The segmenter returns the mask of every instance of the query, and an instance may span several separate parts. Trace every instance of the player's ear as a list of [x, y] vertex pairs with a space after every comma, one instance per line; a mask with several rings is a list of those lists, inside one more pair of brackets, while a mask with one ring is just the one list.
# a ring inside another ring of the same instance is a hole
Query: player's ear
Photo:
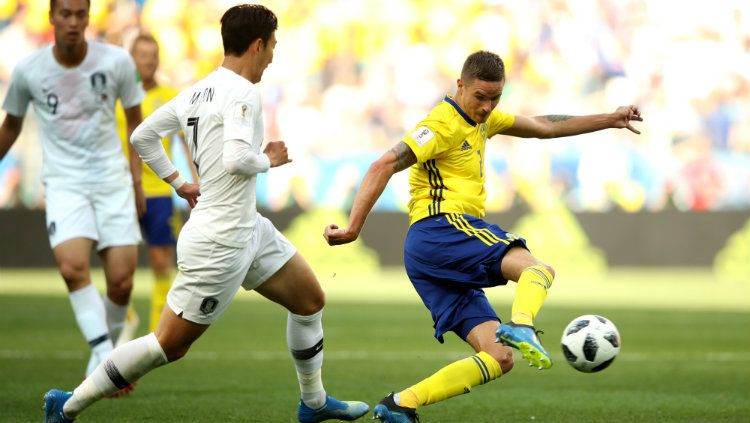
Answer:
[[262, 39], [260, 38], [256, 38], [252, 43], [250, 47], [254, 53], [259, 53], [264, 47], [264, 43]]

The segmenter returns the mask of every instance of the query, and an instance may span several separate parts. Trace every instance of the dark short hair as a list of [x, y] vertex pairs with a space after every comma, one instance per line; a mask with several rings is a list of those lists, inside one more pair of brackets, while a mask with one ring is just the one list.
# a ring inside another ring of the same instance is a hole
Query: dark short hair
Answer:
[[256, 39], [260, 38], [265, 45], [273, 33], [277, 29], [278, 23], [276, 15], [270, 10], [263, 5], [253, 4], [241, 4], [228, 9], [221, 18], [221, 31], [225, 55], [241, 56]]
[[461, 78], [465, 83], [469, 83], [476, 79], [493, 82], [505, 80], [505, 72], [503, 60], [497, 54], [487, 51], [477, 51], [468, 56], [462, 68], [461, 74]]
[[[50, 0], [50, 10], [51, 12], [54, 11], [57, 3], [57, 0]], [[86, 2], [90, 9], [91, 2], [90, 0], [86, 0]]]
[[131, 54], [135, 52], [136, 45], [141, 42], [154, 44], [158, 46], [159, 45], [157, 41], [153, 35], [149, 33], [140, 33], [133, 39], [130, 50]]

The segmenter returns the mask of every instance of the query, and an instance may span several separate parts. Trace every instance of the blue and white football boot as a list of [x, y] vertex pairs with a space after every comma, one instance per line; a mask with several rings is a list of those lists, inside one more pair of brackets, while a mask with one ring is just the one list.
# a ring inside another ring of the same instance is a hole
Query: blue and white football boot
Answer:
[[373, 419], [378, 419], [385, 423], [415, 423], [419, 422], [419, 418], [414, 408], [403, 407], [396, 404], [394, 398], [394, 393], [391, 393], [381, 400], [375, 407], [373, 411], [374, 412]]
[[353, 421], [364, 415], [369, 411], [369, 407], [366, 403], [357, 401], [340, 401], [331, 396], [327, 396], [325, 404], [321, 407], [317, 409], [313, 409], [305, 405], [303, 401], [300, 401], [298, 409], [298, 419], [300, 423], [316, 423], [333, 419], [348, 421]]
[[44, 419], [44, 423], [73, 423], [74, 419], [69, 419], [63, 415], [63, 406], [68, 399], [72, 396], [72, 392], [68, 392], [54, 389], [46, 393], [43, 398], [44, 402], [43, 409], [45, 413]]
[[541, 370], [548, 369], [552, 366], [551, 358], [541, 345], [536, 333], [544, 333], [535, 330], [533, 326], [517, 324], [511, 322], [502, 324], [497, 328], [496, 335], [497, 342], [519, 350], [524, 358], [528, 361], [530, 366], [534, 366]]

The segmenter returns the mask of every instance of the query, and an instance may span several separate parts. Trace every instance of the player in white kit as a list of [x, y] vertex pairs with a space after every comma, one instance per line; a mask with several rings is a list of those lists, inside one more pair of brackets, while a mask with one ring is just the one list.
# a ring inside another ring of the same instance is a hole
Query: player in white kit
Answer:
[[[167, 297], [167, 304], [155, 332], [120, 346], [73, 392], [50, 390], [45, 396], [45, 422], [70, 422], [95, 401], [135, 381], [153, 369], [183, 357], [191, 345], [223, 312], [239, 288], [253, 290], [288, 309], [287, 342], [296, 368], [301, 394], [297, 415], [299, 422], [318, 422], [331, 419], [356, 420], [370, 409], [364, 402], [338, 400], [326, 394], [321, 377], [323, 354], [323, 332], [321, 319], [325, 296], [310, 267], [286, 238], [256, 210], [255, 187], [257, 174], [290, 162], [283, 141], [268, 142], [261, 154], [264, 132], [259, 91], [255, 85], [273, 57], [277, 20], [273, 12], [261, 5], [238, 5], [229, 9], [220, 20], [225, 56], [222, 66], [150, 115], [134, 132], [131, 141], [148, 165], [194, 207], [179, 237], [177, 248], [179, 272]], [[185, 182], [168, 158], [160, 140], [181, 129], [186, 135], [198, 173], [200, 186]]]
[[[0, 161], [19, 136], [29, 103], [33, 103], [41, 126], [47, 227], [50, 243], [61, 274], [66, 284], [77, 323], [92, 351], [85, 374], [89, 374], [111, 350], [124, 323], [130, 298], [140, 236], [136, 212], [136, 197], [144, 205], [140, 181], [141, 160], [133, 150], [129, 165], [123, 156], [115, 122], [115, 103], [119, 97], [126, 108], [128, 125], [131, 131], [141, 122], [140, 104], [144, 95], [136, 76], [135, 67], [128, 53], [117, 47], [85, 40], [84, 32], [88, 22], [90, 3], [86, 0], [52, 0], [50, 4], [50, 21], [54, 28], [55, 41], [21, 61], [14, 69], [3, 108], [7, 113], [0, 129]], [[95, 246], [102, 261], [108, 289], [104, 300], [91, 282], [89, 266], [91, 250]]]

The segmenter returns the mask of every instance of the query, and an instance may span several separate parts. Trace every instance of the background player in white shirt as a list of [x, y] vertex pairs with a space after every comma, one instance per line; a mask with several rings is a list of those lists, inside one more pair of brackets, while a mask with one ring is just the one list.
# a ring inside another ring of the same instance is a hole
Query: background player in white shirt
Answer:
[[[88, 24], [90, 3], [86, 0], [51, 0], [49, 18], [54, 30], [55, 44], [43, 48], [20, 62], [14, 70], [3, 108], [7, 113], [0, 129], [0, 161], [19, 136], [29, 103], [34, 105], [42, 129], [43, 165], [43, 182], [45, 186], [46, 216], [49, 239], [61, 274], [67, 286], [76, 321], [93, 351], [86, 372], [87, 376], [111, 350], [124, 323], [131, 292], [140, 236], [136, 213], [136, 197], [141, 210], [144, 203], [140, 182], [141, 161], [135, 152], [131, 154], [130, 167], [122, 154], [114, 117], [115, 102], [119, 97], [126, 108], [128, 126], [131, 131], [141, 122], [140, 103], [144, 94], [137, 80], [134, 65], [127, 52], [117, 47], [84, 40], [84, 32]], [[103, 300], [91, 282], [89, 266], [91, 250], [94, 244], [102, 261], [107, 284], [107, 295]]]
[[[268, 142], [262, 154], [260, 150], [264, 133], [259, 92], [255, 85], [273, 57], [277, 20], [273, 12], [260, 5], [239, 5], [229, 9], [220, 20], [225, 56], [222, 67], [180, 94], [146, 119], [133, 134], [131, 141], [149, 166], [195, 208], [179, 236], [177, 251], [179, 272], [168, 295], [167, 304], [155, 332], [116, 348], [94, 372], [72, 392], [50, 390], [45, 396], [45, 422], [69, 422], [95, 401], [135, 381], [155, 368], [183, 357], [191, 345], [226, 308], [240, 287], [253, 290], [288, 309], [287, 341], [297, 372], [301, 395], [297, 418], [304, 423], [333, 419], [354, 420], [365, 414], [369, 408], [364, 402], [342, 402], [326, 394], [321, 378], [323, 335], [321, 319], [325, 296], [310, 267], [286, 238], [256, 210], [255, 183], [256, 174], [290, 162], [283, 141]], [[180, 130], [186, 134], [198, 173], [200, 186], [185, 182], [168, 158], [160, 141], [163, 137]]]

